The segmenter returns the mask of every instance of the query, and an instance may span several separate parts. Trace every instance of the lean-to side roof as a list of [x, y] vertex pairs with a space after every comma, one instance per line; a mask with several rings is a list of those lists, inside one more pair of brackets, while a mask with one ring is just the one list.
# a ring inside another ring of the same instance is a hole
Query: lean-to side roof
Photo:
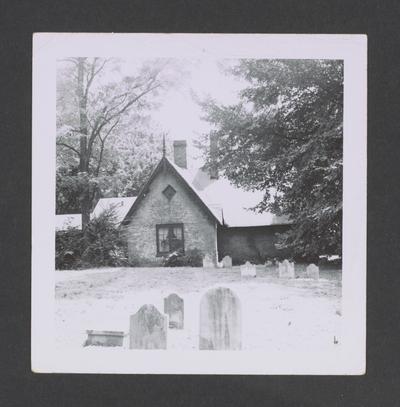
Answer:
[[117, 224], [120, 224], [123, 220], [132, 206], [136, 199], [136, 197], [114, 197], [112, 198], [101, 198], [96, 205], [91, 215], [91, 219], [100, 215], [103, 211], [112, 209], [115, 215]]

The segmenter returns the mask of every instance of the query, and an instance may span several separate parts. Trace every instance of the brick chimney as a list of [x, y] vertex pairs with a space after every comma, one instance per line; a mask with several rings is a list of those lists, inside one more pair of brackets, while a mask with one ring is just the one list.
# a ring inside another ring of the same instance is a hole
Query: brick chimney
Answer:
[[210, 165], [209, 174], [211, 179], [218, 179], [217, 155], [218, 151], [218, 140], [216, 135], [211, 133], [210, 138]]
[[187, 144], [186, 140], [176, 140], [173, 142], [174, 156], [174, 161], [176, 165], [182, 168], [186, 169], [187, 167], [187, 155], [186, 150]]

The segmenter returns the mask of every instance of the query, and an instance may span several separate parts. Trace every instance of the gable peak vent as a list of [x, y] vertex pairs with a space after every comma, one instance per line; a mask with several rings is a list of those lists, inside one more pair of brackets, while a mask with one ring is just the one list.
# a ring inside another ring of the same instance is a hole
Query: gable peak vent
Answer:
[[161, 192], [168, 198], [166, 199], [171, 200], [176, 193], [176, 190], [170, 185], [169, 185]]

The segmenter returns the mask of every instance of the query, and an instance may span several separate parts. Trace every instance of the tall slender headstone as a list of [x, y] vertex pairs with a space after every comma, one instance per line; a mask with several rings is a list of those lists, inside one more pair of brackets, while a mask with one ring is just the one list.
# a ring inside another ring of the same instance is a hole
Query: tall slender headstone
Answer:
[[207, 291], [203, 296], [200, 303], [200, 318], [199, 341], [199, 350], [241, 350], [241, 311], [240, 300], [232, 290], [228, 288], [219, 287]]
[[256, 266], [247, 261], [245, 264], [240, 266], [241, 276], [244, 277], [256, 277]]
[[278, 264], [279, 270], [279, 278], [286, 278], [288, 279], [295, 278], [295, 276], [294, 263], [292, 263], [285, 259], [283, 262]]
[[183, 329], [184, 325], [184, 300], [176, 294], [172, 292], [168, 297], [164, 298], [164, 313], [169, 316], [169, 328], [176, 329]]
[[167, 317], [159, 312], [154, 305], [147, 304], [142, 306], [138, 311], [138, 312], [130, 317], [130, 349], [166, 349], [167, 343]]
[[307, 277], [313, 279], [318, 280], [319, 278], [319, 267], [314, 264], [310, 264], [306, 269], [306, 273]]

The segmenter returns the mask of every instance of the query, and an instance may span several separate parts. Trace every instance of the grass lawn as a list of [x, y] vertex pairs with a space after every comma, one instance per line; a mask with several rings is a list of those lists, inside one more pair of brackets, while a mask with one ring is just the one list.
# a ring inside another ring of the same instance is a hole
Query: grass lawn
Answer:
[[[257, 278], [241, 278], [239, 266], [227, 269], [177, 268], [110, 268], [74, 271], [56, 271], [56, 346], [62, 348], [81, 348], [86, 338], [86, 329], [115, 330], [129, 331], [129, 316], [134, 313], [144, 304], [153, 304], [163, 313], [163, 298], [174, 292], [181, 296], [185, 303], [184, 330], [168, 330], [168, 349], [183, 350], [198, 350], [199, 303], [202, 295], [209, 287], [223, 286], [231, 288], [240, 298], [242, 310], [242, 347], [247, 350], [286, 350], [307, 352], [309, 350], [331, 350], [340, 346], [341, 307], [341, 271], [333, 269], [321, 269], [319, 281], [306, 279], [304, 270], [301, 266], [295, 270], [298, 278], [290, 280], [279, 280], [276, 267], [257, 266]], [[128, 338], [125, 338], [123, 348], [127, 348]], [[339, 343], [334, 344], [334, 337], [338, 339]]]

